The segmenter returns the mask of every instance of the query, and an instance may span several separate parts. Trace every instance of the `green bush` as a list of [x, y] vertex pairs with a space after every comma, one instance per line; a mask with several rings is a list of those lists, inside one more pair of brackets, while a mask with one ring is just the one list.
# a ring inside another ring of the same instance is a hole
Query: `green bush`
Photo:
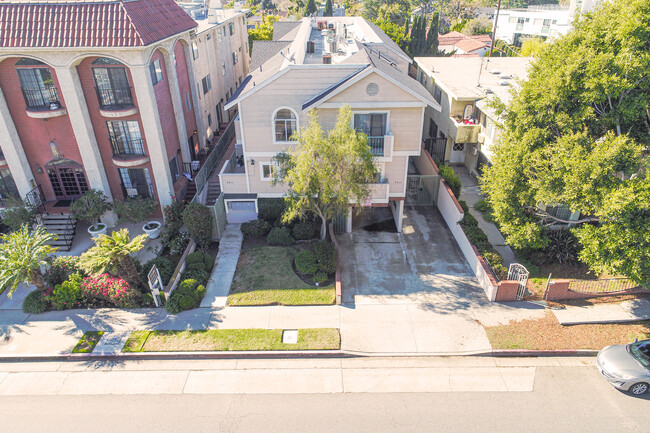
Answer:
[[203, 262], [201, 261], [202, 262], [187, 263], [186, 266], [185, 271], [196, 270], [206, 271], [205, 270], [205, 266]]
[[181, 201], [175, 201], [170, 205], [165, 207], [163, 211], [165, 222], [161, 231], [161, 242], [164, 246], [169, 248], [170, 243], [178, 234], [183, 224], [182, 215], [185, 205], [185, 203]]
[[43, 277], [47, 287], [53, 287], [60, 284], [66, 280], [67, 280], [70, 275], [77, 273], [83, 276], [86, 276], [84, 272], [79, 265], [79, 256], [61, 256], [53, 259], [48, 270]]
[[206, 285], [199, 285], [195, 290], [195, 295], [198, 300], [198, 301], [199, 306], [202, 299], [203, 299], [206, 293], [207, 289], [205, 286]]
[[319, 267], [316, 255], [310, 251], [300, 251], [295, 255], [294, 260], [295, 265], [297, 270], [301, 273], [307, 275], [314, 275], [318, 271]]
[[326, 274], [331, 275], [336, 272], [336, 252], [334, 244], [326, 240], [322, 241], [314, 243], [314, 252], [317, 258], [319, 266], [319, 270], [326, 273]]
[[109, 201], [107, 196], [101, 191], [91, 189], [86, 192], [79, 198], [72, 202], [70, 206], [70, 211], [77, 219], [93, 225], [97, 224], [99, 220], [105, 213], [113, 208], [113, 204]]
[[181, 308], [180, 301], [182, 297], [183, 296], [176, 295], [176, 292], [174, 292], [165, 303], [165, 309], [171, 314], [177, 314], [184, 310]]
[[284, 211], [286, 207], [285, 200], [282, 198], [262, 198], [258, 200], [258, 217], [272, 224], [273, 224], [280, 220]]
[[195, 299], [193, 296], [189, 295], [182, 295], [180, 298], [179, 305], [182, 311], [187, 310], [195, 308]]
[[200, 203], [192, 202], [187, 205], [183, 211], [183, 222], [192, 238], [200, 249], [207, 249], [212, 241], [212, 216], [208, 207]]
[[575, 264], [578, 262], [578, 258], [581, 248], [577, 238], [569, 229], [560, 229], [558, 230], [550, 230], [548, 234], [549, 243], [548, 244], [544, 251], [544, 258], [547, 263], [552, 264], [556, 263], [561, 264]]
[[184, 279], [179, 285], [177, 289], [177, 291], [178, 291], [185, 294], [189, 294], [193, 293], [196, 288], [199, 284], [199, 281], [198, 281], [194, 279]]
[[186, 260], [187, 267], [190, 267], [192, 264], [192, 268], [205, 270], [206, 272], [210, 272], [214, 264], [214, 260], [210, 254], [199, 251], [189, 254]]
[[484, 259], [488, 261], [492, 267], [503, 264], [503, 259], [499, 253], [488, 251], [481, 254], [484, 258]]
[[188, 233], [184, 232], [177, 232], [175, 236], [168, 242], [167, 246], [169, 249], [170, 253], [176, 255], [181, 256], [185, 251], [190, 241], [190, 237]]
[[469, 213], [465, 213], [461, 225], [468, 226], [472, 226], [477, 227], [478, 225], [478, 221], [474, 216]]
[[163, 256], [159, 256], [147, 262], [142, 266], [141, 275], [142, 280], [146, 285], [148, 281], [148, 274], [154, 265], [158, 268], [163, 285], [167, 285], [172, 276], [175, 269], [174, 264], [170, 260]]
[[261, 219], [258, 219], [241, 224], [241, 231], [245, 238], [261, 238], [267, 236], [271, 229], [271, 224], [265, 220]]
[[465, 215], [469, 213], [469, 208], [467, 204], [464, 200], [458, 200], [459, 203]]
[[315, 226], [313, 222], [308, 220], [304, 220], [306, 221], [301, 221], [296, 224], [293, 228], [293, 237], [298, 240], [306, 240], [313, 239], [316, 235], [316, 231]]
[[485, 199], [481, 199], [475, 203], [474, 207], [482, 213], [485, 220], [490, 222], [494, 222], [493, 211], [492, 209]]
[[326, 273], [322, 272], [317, 272], [313, 277], [314, 282], [320, 285], [327, 281], [328, 277], [328, 276]]
[[293, 245], [295, 241], [287, 227], [277, 227], [272, 229], [267, 237], [267, 243], [270, 245], [288, 246]]
[[39, 314], [44, 312], [49, 309], [49, 303], [46, 298], [45, 293], [41, 290], [37, 289], [29, 293], [26, 297], [23, 302], [22, 308], [25, 313], [35, 314]]
[[440, 174], [452, 191], [457, 198], [460, 196], [461, 186], [460, 178], [457, 176], [451, 167], [446, 165], [443, 165], [439, 167]]
[[143, 222], [156, 211], [157, 205], [153, 199], [149, 198], [138, 198], [134, 199], [129, 199], [122, 201], [114, 201], [114, 210], [121, 222], [136, 223]]
[[55, 310], [62, 310], [80, 307], [82, 306], [83, 297], [81, 289], [82, 277], [78, 274], [72, 274], [69, 279], [56, 286], [49, 296], [47, 296], [47, 300]]
[[470, 215], [468, 213], [460, 222], [460, 224], [463, 229], [469, 240], [481, 253], [492, 250], [492, 246], [488, 239], [486, 234], [479, 228], [475, 218], [466, 218]]
[[181, 277], [183, 281], [184, 280], [192, 279], [197, 281], [201, 283], [207, 283], [208, 279], [209, 279], [210, 275], [209, 273], [202, 269], [190, 269], [184, 271]]
[[182, 281], [170, 297], [165, 306], [169, 313], [176, 314], [182, 311], [197, 308], [200, 304], [205, 294], [206, 290], [205, 286], [201, 284], [196, 280], [192, 279], [188, 279]]
[[23, 202], [22, 200], [12, 197], [7, 200], [7, 206], [2, 213], [2, 223], [8, 227], [9, 227], [10, 231], [18, 231], [22, 226], [26, 224], [30, 227], [35, 223], [36, 212], [34, 207]]

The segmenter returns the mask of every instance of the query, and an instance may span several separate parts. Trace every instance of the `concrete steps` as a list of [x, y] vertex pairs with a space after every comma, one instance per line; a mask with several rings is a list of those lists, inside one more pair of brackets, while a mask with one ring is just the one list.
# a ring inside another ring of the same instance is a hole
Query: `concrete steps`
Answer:
[[207, 188], [208, 188], [206, 200], [206, 206], [213, 206], [216, 202], [221, 192], [220, 184], [217, 179], [211, 180], [213, 179], [209, 180]]
[[57, 239], [54, 241], [48, 242], [49, 245], [56, 247], [60, 251], [70, 251], [75, 234], [77, 221], [71, 214], [43, 214], [41, 217], [41, 222], [46, 231], [49, 233], [57, 235]]

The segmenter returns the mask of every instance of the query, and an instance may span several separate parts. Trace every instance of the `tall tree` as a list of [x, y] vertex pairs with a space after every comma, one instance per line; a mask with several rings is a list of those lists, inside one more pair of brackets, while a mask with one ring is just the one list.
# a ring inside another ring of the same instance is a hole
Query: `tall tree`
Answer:
[[279, 20], [279, 16], [275, 15], [268, 15], [263, 17], [262, 24], [257, 28], [248, 30], [249, 42], [249, 46], [251, 54], [253, 49], [253, 40], [266, 40], [268, 41], [273, 39], [273, 26], [275, 22]]
[[485, 170], [482, 185], [508, 243], [514, 246], [543, 248], [547, 243], [545, 225], [569, 222], [545, 210], [540, 204], [564, 204], [580, 216], [573, 229], [583, 248], [579, 257], [598, 273], [621, 274], [643, 284], [650, 281], [650, 182], [648, 178], [650, 137], [650, 4], [645, 0], [613, 0], [580, 17], [574, 24], [574, 30], [558, 40], [547, 42], [532, 65], [528, 77], [507, 107], [499, 107], [504, 120], [503, 131], [494, 150], [493, 165]]
[[425, 56], [436, 56], [438, 53], [438, 39], [439, 29], [438, 31], [439, 23], [439, 17], [437, 12], [434, 12], [431, 21], [430, 26], [426, 38], [426, 43]]
[[304, 16], [310, 16], [316, 13], [317, 11], [317, 7], [314, 0], [309, 0], [305, 8]]
[[31, 233], [26, 223], [17, 231], [0, 236], [0, 289], [0, 293], [8, 288], [10, 297], [19, 284], [23, 283], [32, 284], [41, 290], [45, 288], [45, 284], [41, 270], [41, 266], [46, 264], [45, 259], [57, 250], [47, 243], [56, 239], [56, 235], [47, 233], [43, 227], [39, 227]]
[[323, 16], [328, 17], [332, 17], [333, 15], [333, 9], [332, 0], [327, 0], [326, 3], [324, 10]]
[[320, 238], [325, 240], [326, 234], [327, 222], [339, 215], [347, 212], [351, 203], [356, 203], [358, 210], [370, 194], [370, 185], [373, 181], [376, 169], [366, 135], [356, 131], [352, 126], [352, 110], [346, 105], [340, 109], [335, 127], [326, 135], [319, 123], [316, 111], [312, 110], [309, 114], [309, 124], [298, 133], [296, 148], [288, 153], [278, 155], [275, 159], [279, 168], [272, 182], [274, 184], [284, 184], [288, 186], [288, 192], [285, 198], [287, 207], [283, 215], [283, 221], [288, 222], [309, 214], [315, 214], [321, 218]]

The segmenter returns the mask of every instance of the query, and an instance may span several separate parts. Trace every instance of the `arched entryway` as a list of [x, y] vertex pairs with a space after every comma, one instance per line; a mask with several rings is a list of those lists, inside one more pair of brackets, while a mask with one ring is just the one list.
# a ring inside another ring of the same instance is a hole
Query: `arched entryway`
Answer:
[[50, 182], [55, 196], [57, 200], [72, 200], [76, 199], [89, 190], [87, 179], [82, 165], [72, 160], [64, 158], [49, 161], [45, 166], [47, 173]]

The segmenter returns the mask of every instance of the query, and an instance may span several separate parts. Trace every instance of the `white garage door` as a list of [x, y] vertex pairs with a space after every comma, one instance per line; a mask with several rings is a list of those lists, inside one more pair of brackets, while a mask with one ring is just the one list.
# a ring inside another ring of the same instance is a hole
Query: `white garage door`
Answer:
[[255, 205], [255, 201], [227, 201], [227, 217], [228, 223], [240, 223], [247, 222], [252, 220], [257, 219], [257, 214]]

